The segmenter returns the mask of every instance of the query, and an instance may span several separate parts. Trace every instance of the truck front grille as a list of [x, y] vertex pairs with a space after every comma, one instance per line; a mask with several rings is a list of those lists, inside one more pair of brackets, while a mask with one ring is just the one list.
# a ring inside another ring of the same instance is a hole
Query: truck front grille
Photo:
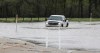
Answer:
[[47, 23], [50, 25], [58, 25], [58, 23]]

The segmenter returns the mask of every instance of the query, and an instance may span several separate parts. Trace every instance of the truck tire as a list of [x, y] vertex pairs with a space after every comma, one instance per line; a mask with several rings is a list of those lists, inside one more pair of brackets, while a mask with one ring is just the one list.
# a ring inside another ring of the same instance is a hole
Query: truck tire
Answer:
[[67, 28], [69, 25], [69, 23], [67, 23], [66, 26]]
[[63, 24], [61, 24], [61, 27], [63, 27]]

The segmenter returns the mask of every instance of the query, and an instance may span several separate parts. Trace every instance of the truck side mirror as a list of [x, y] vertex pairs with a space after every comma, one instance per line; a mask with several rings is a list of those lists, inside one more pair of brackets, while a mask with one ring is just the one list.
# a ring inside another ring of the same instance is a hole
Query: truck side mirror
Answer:
[[66, 20], [66, 19], [62, 21], [65, 22], [66, 22]]

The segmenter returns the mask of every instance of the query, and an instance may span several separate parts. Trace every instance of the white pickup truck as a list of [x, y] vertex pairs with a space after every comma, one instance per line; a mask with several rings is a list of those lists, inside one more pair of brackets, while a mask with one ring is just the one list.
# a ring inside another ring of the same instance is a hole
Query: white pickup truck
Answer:
[[68, 27], [69, 24], [68, 19], [67, 21], [64, 15], [52, 15], [47, 19], [46, 23], [46, 27], [53, 27], [57, 26], [60, 27], [64, 27], [62, 26]]

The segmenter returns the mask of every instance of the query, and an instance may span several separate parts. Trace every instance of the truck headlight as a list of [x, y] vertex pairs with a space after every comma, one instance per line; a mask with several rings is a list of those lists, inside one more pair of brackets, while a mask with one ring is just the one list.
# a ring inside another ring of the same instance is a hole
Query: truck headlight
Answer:
[[59, 25], [61, 25], [60, 21], [58, 24]]

